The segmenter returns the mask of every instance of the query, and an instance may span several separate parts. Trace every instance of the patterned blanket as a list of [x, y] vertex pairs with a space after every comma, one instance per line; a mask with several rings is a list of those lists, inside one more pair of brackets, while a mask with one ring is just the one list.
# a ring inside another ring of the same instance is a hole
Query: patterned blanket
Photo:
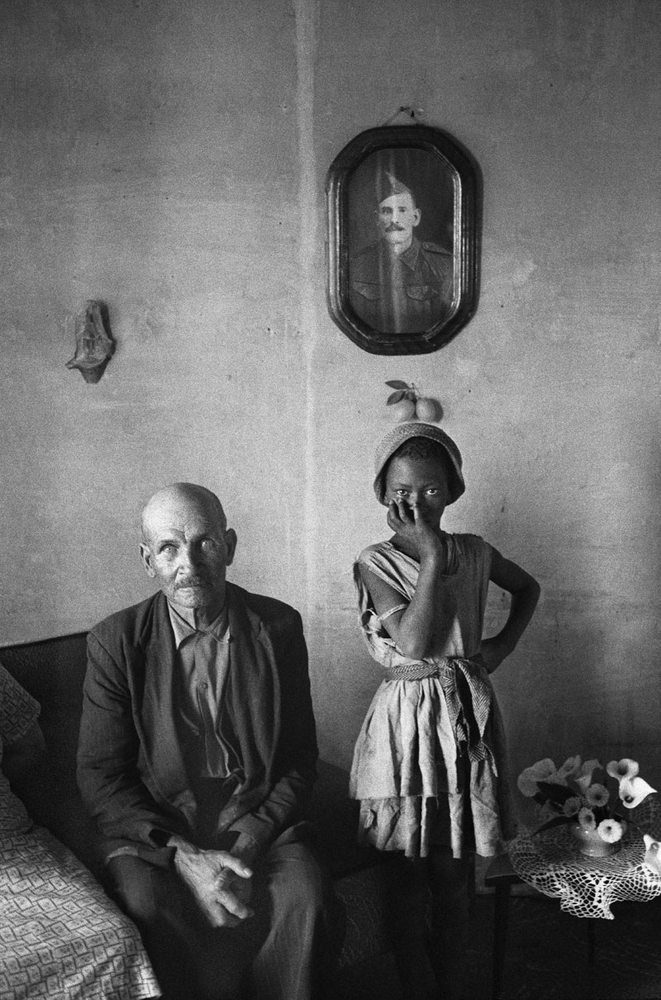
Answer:
[[42, 827], [34, 827], [26, 833], [3, 833], [0, 837], [0, 1000], [142, 1000], [160, 995], [160, 990], [136, 928], [107, 897], [102, 888], [70, 851]]

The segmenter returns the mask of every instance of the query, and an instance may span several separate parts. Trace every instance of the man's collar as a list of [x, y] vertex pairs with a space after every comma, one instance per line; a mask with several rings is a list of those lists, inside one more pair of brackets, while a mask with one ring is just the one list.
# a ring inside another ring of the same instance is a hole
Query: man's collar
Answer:
[[417, 237], [413, 236], [411, 245], [400, 254], [396, 254], [385, 240], [382, 239], [379, 244], [379, 251], [383, 258], [386, 258], [391, 261], [394, 259], [401, 262], [408, 268], [412, 270], [415, 269], [420, 251], [421, 243]]
[[399, 260], [412, 270], [416, 267], [421, 244], [417, 238], [413, 237], [412, 243], [403, 253], [399, 255]]
[[176, 650], [185, 639], [192, 635], [211, 635], [219, 641], [229, 639], [229, 620], [227, 602], [215, 620], [206, 628], [195, 628], [188, 623], [170, 602], [167, 602], [169, 616], [175, 639]]

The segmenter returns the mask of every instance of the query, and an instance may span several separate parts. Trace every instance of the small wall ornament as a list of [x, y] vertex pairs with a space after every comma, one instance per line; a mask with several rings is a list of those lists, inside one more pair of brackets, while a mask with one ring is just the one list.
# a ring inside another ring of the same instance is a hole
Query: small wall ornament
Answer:
[[97, 383], [101, 378], [110, 359], [115, 351], [116, 346], [109, 329], [107, 307], [101, 302], [94, 300], [88, 300], [84, 311], [78, 314], [75, 323], [76, 349], [74, 357], [65, 364], [68, 369], [78, 369], [87, 383]]

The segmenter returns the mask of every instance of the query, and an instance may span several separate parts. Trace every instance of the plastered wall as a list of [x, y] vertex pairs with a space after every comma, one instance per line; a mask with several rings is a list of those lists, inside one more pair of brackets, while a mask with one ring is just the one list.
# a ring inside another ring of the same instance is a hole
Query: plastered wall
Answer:
[[[640, 756], [645, 776], [661, 782], [659, 423], [659, 91], [657, 42], [661, 8], [652, 0], [458, 2], [306, 0], [189, 1], [7, 0], [0, 6], [0, 221], [3, 245], [0, 295], [2, 433], [0, 642], [8, 643], [78, 630], [151, 592], [137, 558], [137, 517], [142, 501], [163, 482], [192, 478], [219, 492], [240, 538], [233, 580], [296, 604], [305, 617], [322, 753], [344, 765], [379, 677], [358, 636], [350, 569], [355, 553], [388, 530], [370, 489], [373, 445], [388, 426], [385, 379], [402, 378], [443, 401], [446, 427], [464, 451], [468, 492], [446, 516], [450, 530], [474, 530], [534, 573], [544, 588], [538, 615], [517, 651], [495, 677], [517, 767], [543, 755]], [[482, 293], [476, 318], [447, 348], [422, 357], [378, 357], [360, 351], [331, 323], [324, 302], [324, 173], [337, 152], [359, 131], [387, 122], [403, 103], [424, 109], [424, 122], [449, 130], [472, 151], [484, 174]], [[106, 301], [118, 352], [95, 387], [64, 366], [74, 351], [73, 319], [89, 297]], [[503, 612], [502, 594], [492, 595], [488, 626], [495, 629]]]

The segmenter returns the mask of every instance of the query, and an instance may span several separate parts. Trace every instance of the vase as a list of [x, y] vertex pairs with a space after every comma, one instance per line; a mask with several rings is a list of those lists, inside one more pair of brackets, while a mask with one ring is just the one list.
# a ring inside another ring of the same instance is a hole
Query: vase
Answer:
[[579, 852], [585, 856], [595, 858], [611, 856], [619, 851], [622, 844], [622, 840], [615, 842], [609, 842], [602, 839], [596, 828], [589, 828], [581, 826], [577, 823], [570, 824], [570, 832], [577, 842]]

